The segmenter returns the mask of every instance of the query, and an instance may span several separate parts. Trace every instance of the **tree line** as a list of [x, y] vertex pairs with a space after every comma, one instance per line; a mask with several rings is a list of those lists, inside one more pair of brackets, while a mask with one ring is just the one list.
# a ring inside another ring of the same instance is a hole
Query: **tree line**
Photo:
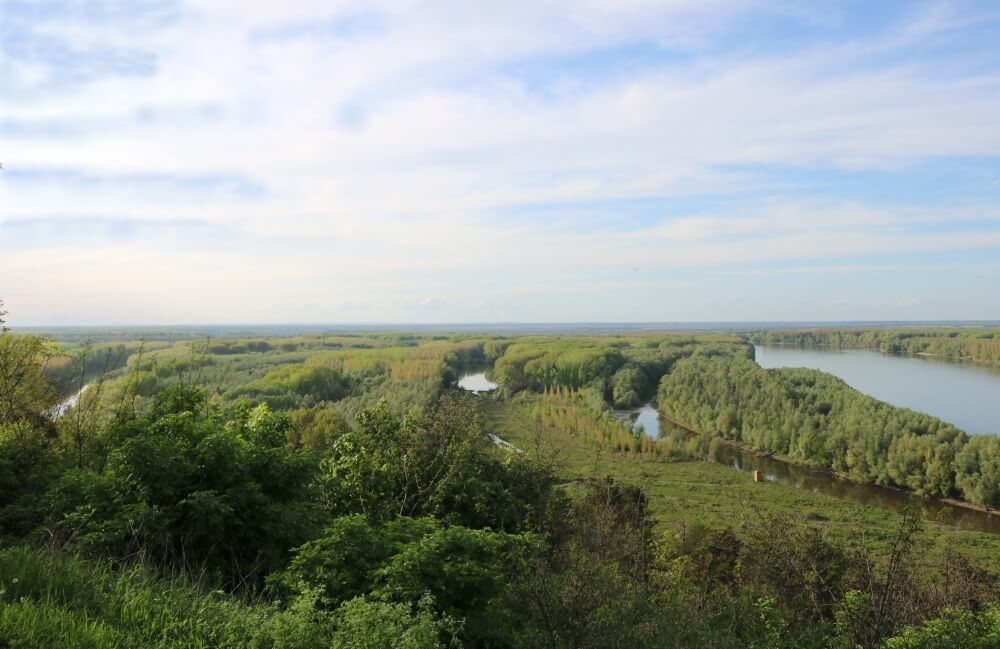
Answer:
[[494, 364], [494, 378], [509, 395], [523, 390], [540, 393], [549, 388], [560, 387], [574, 390], [586, 387], [596, 390], [612, 405], [619, 408], [632, 408], [647, 402], [654, 397], [659, 380], [679, 360], [692, 354], [735, 353], [752, 354], [752, 350], [737, 338], [724, 336], [649, 336], [645, 337], [584, 337], [547, 339], [543, 338], [512, 342]]
[[705, 433], [718, 434], [758, 450], [775, 453], [792, 461], [833, 470], [853, 480], [900, 487], [925, 495], [961, 498], [975, 504], [1000, 506], [1000, 438], [993, 436], [971, 436], [934, 417], [881, 402], [854, 389], [841, 380], [820, 371], [804, 369], [765, 369], [743, 356], [695, 356], [678, 363], [661, 382], [658, 401], [661, 411], [671, 418]]
[[1000, 330], [992, 329], [811, 329], [807, 330], [761, 331], [750, 334], [747, 339], [756, 344], [786, 344], [806, 347], [813, 346], [830, 346], [838, 348], [859, 348], [877, 350], [885, 353], [922, 354], [981, 362], [1000, 363]]

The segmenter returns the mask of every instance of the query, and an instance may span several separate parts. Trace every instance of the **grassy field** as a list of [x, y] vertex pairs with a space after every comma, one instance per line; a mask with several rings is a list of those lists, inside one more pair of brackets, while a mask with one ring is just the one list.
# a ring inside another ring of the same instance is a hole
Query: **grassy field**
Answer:
[[[682, 525], [702, 524], [711, 527], [738, 527], [744, 521], [763, 514], [785, 514], [804, 518], [828, 531], [833, 538], [853, 543], [869, 542], [873, 547], [886, 547], [897, 531], [902, 520], [900, 514], [772, 482], [754, 482], [751, 474], [707, 461], [670, 458], [615, 452], [601, 448], [591, 440], [566, 428], [546, 427], [531, 418], [530, 412], [533, 396], [520, 395], [508, 400], [482, 399], [483, 409], [493, 432], [543, 463], [551, 464], [559, 475], [567, 480], [610, 477], [627, 484], [641, 486], [648, 496], [651, 516], [660, 530], [665, 534]], [[920, 540], [936, 549], [954, 548], [966, 552], [985, 568], [997, 573], [1000, 563], [1000, 536], [979, 532], [959, 531], [926, 520]]]

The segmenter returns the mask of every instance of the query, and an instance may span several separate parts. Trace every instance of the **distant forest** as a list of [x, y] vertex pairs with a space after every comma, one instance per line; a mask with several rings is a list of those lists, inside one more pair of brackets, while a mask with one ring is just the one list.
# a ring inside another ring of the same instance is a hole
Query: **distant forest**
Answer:
[[911, 329], [871, 330], [810, 329], [755, 332], [748, 337], [750, 341], [759, 344], [784, 344], [802, 346], [830, 346], [838, 348], [859, 348], [876, 350], [887, 353], [926, 354], [955, 359], [965, 359], [979, 362], [1000, 363], [1000, 331], [993, 329]]

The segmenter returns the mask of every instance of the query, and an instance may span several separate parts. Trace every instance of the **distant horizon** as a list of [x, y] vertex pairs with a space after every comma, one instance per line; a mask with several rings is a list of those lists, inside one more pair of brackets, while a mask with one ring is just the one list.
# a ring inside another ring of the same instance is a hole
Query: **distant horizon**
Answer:
[[1000, 328], [1000, 320], [776, 320], [772, 321], [746, 320], [716, 321], [603, 321], [530, 322], [501, 321], [463, 322], [393, 322], [257, 323], [243, 322], [175, 324], [136, 324], [24, 325], [10, 326], [13, 331], [33, 332], [130, 331], [157, 330], [192, 332], [217, 330], [230, 333], [283, 332], [299, 330], [310, 333], [321, 331], [374, 331], [392, 333], [427, 332], [444, 333], [454, 329], [454, 333], [504, 332], [518, 330], [529, 332], [542, 332], [563, 329], [592, 333], [596, 330], [621, 331], [702, 331], [711, 330], [740, 331], [752, 329], [811, 328], [886, 328], [937, 327]]

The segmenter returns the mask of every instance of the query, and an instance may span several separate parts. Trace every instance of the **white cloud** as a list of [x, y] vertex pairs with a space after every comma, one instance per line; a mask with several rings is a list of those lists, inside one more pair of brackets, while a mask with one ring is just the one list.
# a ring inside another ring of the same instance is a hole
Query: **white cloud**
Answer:
[[[863, 65], [865, 57], [909, 47], [917, 38], [961, 28], [951, 13], [920, 14], [885, 36], [867, 43], [818, 43], [794, 56], [762, 54], [743, 60], [712, 43], [757, 2], [508, 2], [487, 8], [476, 3], [235, 2], [185, 2], [178, 19], [121, 30], [118, 24], [82, 25], [55, 19], [39, 28], [83, 48], [103, 44], [154, 51], [157, 73], [147, 77], [112, 76], [33, 100], [0, 94], [0, 112], [8, 121], [84, 124], [74, 136], [6, 135], [0, 141], [6, 168], [75, 170], [87, 177], [83, 182], [56, 174], [45, 180], [12, 174], [0, 179], [0, 237], [16, 231], [2, 224], [115, 218], [162, 225], [189, 220], [218, 228], [222, 241], [191, 241], [143, 226], [117, 243], [95, 233], [95, 241], [0, 241], [0, 292], [32, 319], [99, 321], [108, 309], [119, 309], [113, 319], [171, 321], [179, 302], [198, 320], [283, 320], [255, 308], [262, 297], [291, 308], [310, 303], [310, 319], [404, 320], [417, 307], [459, 320], [486, 296], [515, 319], [531, 319], [538, 302], [517, 295], [586, 291], [603, 274], [641, 266], [661, 274], [682, 268], [1000, 247], [996, 206], [917, 210], [907, 205], [805, 200], [776, 189], [771, 200], [735, 211], [694, 209], [625, 226], [611, 208], [588, 207], [607, 228], [521, 217], [516, 205], [725, 194], [752, 188], [762, 180], [741, 169], [755, 165], [893, 170], [937, 156], [989, 156], [1000, 152], [995, 106], [1000, 105], [1000, 78], [989, 72], [942, 75], [927, 61]], [[662, 61], [599, 76], [559, 69], [559, 58], [638, 44], [667, 48]], [[371, 28], [337, 37], [337, 21], [375, 13]], [[957, 218], [979, 229], [930, 234], [918, 224], [946, 225]], [[536, 82], [510, 70], [513, 64], [556, 69]], [[46, 76], [37, 66], [15, 63], [24, 84]], [[202, 175], [231, 181], [197, 183]]]

